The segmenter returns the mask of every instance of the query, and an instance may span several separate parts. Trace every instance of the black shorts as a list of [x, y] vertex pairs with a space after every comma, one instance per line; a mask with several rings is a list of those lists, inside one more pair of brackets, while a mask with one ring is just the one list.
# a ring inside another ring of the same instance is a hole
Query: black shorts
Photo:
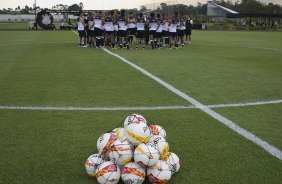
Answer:
[[156, 30], [149, 30], [149, 35], [153, 35], [153, 38], [156, 38]]
[[185, 30], [179, 30], [177, 34], [179, 35], [177, 36], [183, 37], [185, 34]]
[[185, 31], [186, 35], [191, 35], [191, 29], [186, 29], [186, 33]]
[[138, 30], [137, 32], [137, 36], [136, 37], [140, 39], [145, 39], [147, 36], [147, 31], [145, 30]]
[[105, 34], [108, 35], [114, 35], [114, 31], [105, 31]]
[[94, 30], [88, 30], [88, 36], [93, 37], [94, 37]]
[[78, 30], [79, 37], [85, 37], [86, 33], [85, 34], [85, 30]]
[[135, 35], [136, 34], [137, 28], [129, 28], [127, 29], [128, 35]]
[[162, 38], [163, 36], [162, 32], [156, 32], [156, 38]]
[[120, 37], [127, 37], [127, 31], [123, 30], [118, 30], [118, 32], [117, 36]]
[[162, 31], [162, 36], [164, 37], [168, 37], [169, 36], [169, 32], [167, 31]]
[[94, 30], [94, 35], [95, 37], [100, 36], [102, 36], [102, 30], [98, 28], [95, 27]]
[[176, 36], [177, 38], [177, 32], [169, 32], [169, 37], [175, 38]]

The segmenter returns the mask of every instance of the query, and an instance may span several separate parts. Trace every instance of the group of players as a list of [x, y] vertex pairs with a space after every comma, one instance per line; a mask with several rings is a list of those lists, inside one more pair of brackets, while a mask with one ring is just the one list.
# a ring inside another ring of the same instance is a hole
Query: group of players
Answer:
[[152, 49], [158, 49], [166, 46], [172, 49], [175, 48], [182, 47], [186, 44], [190, 44], [191, 38], [191, 32], [193, 25], [193, 21], [187, 16], [181, 15], [179, 17], [177, 12], [172, 16], [162, 15], [151, 12], [150, 14], [144, 15], [141, 13], [135, 15], [131, 12], [127, 15], [125, 15], [125, 11], [121, 10], [120, 12], [108, 11], [110, 12], [93, 12], [90, 16], [86, 17], [81, 13], [77, 20], [77, 24], [79, 36], [79, 47], [92, 47], [99, 48], [104, 46], [108, 46], [115, 50], [118, 47], [122, 49], [125, 48], [130, 49], [130, 46], [133, 42], [134, 35], [136, 38], [135, 48], [145, 48], [147, 44], [151, 45]]

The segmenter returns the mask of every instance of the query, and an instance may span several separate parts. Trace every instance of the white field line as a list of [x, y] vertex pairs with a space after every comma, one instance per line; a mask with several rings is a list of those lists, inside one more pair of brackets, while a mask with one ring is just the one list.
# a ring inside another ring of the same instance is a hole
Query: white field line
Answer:
[[[192, 105], [191, 105], [189, 106], [158, 106], [144, 107], [140, 106], [130, 107], [119, 106], [113, 107], [61, 107], [41, 106], [0, 106], [0, 110], [23, 110], [44, 111], [118, 111], [139, 110], [168, 110], [189, 109], [195, 109], [198, 108]], [[272, 100], [270, 101], [249, 102], [245, 103], [229, 104], [222, 104], [206, 105], [207, 107], [212, 108], [220, 108], [237, 107], [254, 106], [270, 104], [275, 104], [282, 103], [282, 100]]]
[[251, 141], [259, 146], [272, 155], [276, 157], [281, 160], [282, 160], [282, 151], [277, 148], [271, 145], [265, 141], [261, 139], [255, 135], [244, 129], [239, 126], [230, 120], [217, 113], [205, 105], [181, 91], [166, 82], [155, 76], [149, 72], [135, 64], [120, 56], [106, 49], [103, 49], [104, 51], [113, 56], [119, 59], [142, 73], [148, 77], [154, 80], [172, 92], [176, 94], [192, 104], [197, 108], [201, 109], [201, 110], [220, 122], [239, 134], [240, 135]]
[[281, 52], [282, 50], [282, 49], [276, 48], [265, 47], [249, 46], [240, 45], [224, 44], [219, 44], [207, 43], [203, 44], [199, 43], [195, 43], [198, 45], [203, 45], [218, 46], [222, 46], [231, 47], [244, 48], [257, 49], [268, 50], [277, 51]]

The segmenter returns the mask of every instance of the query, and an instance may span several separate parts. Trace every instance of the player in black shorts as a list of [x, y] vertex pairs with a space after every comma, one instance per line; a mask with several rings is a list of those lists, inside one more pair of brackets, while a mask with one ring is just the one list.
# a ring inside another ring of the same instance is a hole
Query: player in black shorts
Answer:
[[143, 13], [139, 13], [139, 16], [136, 23], [137, 29], [137, 44], [136, 48], [138, 49], [139, 47], [138, 45], [142, 45], [142, 48], [145, 49], [145, 45], [146, 43], [145, 41], [147, 36], [146, 31], [146, 27], [145, 29], [146, 22], [143, 16]]
[[185, 25], [186, 23], [186, 43], [189, 44], [191, 43], [191, 34], [193, 26], [193, 22], [191, 18], [190, 20], [190, 17], [187, 17], [186, 21]]

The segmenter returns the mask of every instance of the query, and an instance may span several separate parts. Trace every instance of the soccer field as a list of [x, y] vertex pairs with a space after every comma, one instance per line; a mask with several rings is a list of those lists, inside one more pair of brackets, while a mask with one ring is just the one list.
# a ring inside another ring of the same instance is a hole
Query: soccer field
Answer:
[[[160, 50], [151, 50], [149, 46], [144, 50], [108, 50], [111, 54], [102, 49], [82, 48], [77, 47], [78, 37], [73, 31], [39, 31], [0, 31], [0, 169], [0, 183], [98, 183], [86, 176], [84, 162], [89, 155], [97, 152], [96, 143], [99, 136], [107, 131], [123, 125], [123, 120], [131, 113], [141, 113], [150, 123], [162, 125], [166, 129], [170, 150], [179, 156], [181, 165], [180, 172], [172, 178], [170, 184], [207, 183], [281, 183], [282, 179], [282, 46], [282, 32], [235, 32], [213, 31], [193, 31], [192, 44], [184, 48], [172, 50], [164, 48]], [[248, 139], [240, 134], [241, 129], [236, 132], [222, 123], [233, 123], [248, 131], [249, 135], [255, 135], [267, 145], [274, 146], [275, 150], [271, 156], [269, 147], [262, 148], [252, 138]], [[139, 71], [133, 66], [139, 66]]]

